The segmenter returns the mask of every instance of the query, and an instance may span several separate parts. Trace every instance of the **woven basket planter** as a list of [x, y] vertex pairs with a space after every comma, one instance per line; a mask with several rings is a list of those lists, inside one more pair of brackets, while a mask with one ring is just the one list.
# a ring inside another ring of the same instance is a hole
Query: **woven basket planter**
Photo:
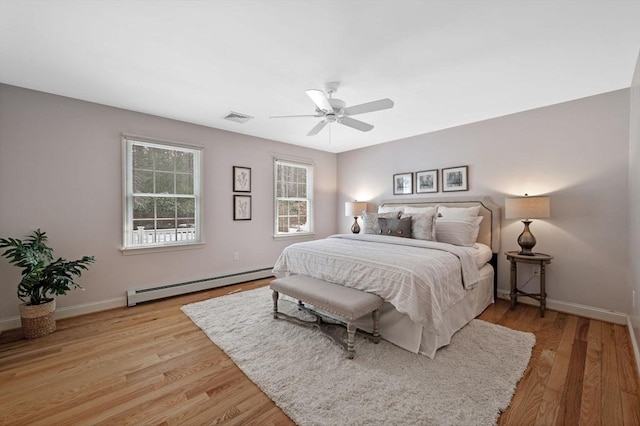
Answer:
[[56, 329], [55, 315], [56, 303], [54, 298], [50, 302], [38, 305], [32, 305], [20, 304], [19, 307], [23, 332], [26, 338], [31, 339], [41, 337], [53, 333]]

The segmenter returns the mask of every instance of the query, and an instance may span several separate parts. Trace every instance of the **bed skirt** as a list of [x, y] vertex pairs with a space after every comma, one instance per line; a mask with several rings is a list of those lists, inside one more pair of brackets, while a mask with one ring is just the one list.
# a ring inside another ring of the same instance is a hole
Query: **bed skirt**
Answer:
[[[390, 303], [386, 302], [382, 307], [379, 325], [382, 338], [404, 349], [414, 353], [420, 353], [430, 358], [434, 357], [438, 348], [448, 345], [456, 332], [481, 313], [494, 301], [493, 290], [494, 269], [489, 265], [485, 265], [480, 271], [481, 279], [477, 286], [469, 290], [467, 296], [455, 304], [443, 314], [443, 328], [436, 333], [426, 330], [423, 326], [412, 321], [408, 316], [397, 311]], [[371, 333], [371, 323], [369, 318], [362, 318], [355, 323], [357, 327]]]

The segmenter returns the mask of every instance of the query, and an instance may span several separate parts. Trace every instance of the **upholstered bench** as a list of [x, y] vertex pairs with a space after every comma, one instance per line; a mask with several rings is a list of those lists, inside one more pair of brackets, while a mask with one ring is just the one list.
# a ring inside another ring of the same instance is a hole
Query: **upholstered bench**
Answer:
[[[377, 295], [304, 275], [291, 275], [286, 277], [277, 279], [270, 283], [273, 301], [273, 317], [289, 320], [299, 324], [317, 326], [321, 331], [335, 342], [346, 349], [348, 358], [353, 359], [355, 352], [354, 341], [356, 329], [354, 321], [367, 314], [372, 314], [373, 328], [373, 333], [363, 333], [371, 336], [374, 343], [379, 343], [379, 335], [378, 324], [380, 315], [379, 310], [383, 303], [383, 299]], [[346, 344], [326, 330], [325, 324], [332, 324], [324, 322], [321, 314], [304, 306], [304, 302], [319, 309], [335, 315], [346, 322], [347, 334], [347, 340]], [[283, 294], [298, 300], [299, 306], [316, 317], [316, 321], [305, 321], [278, 311], [279, 292]]]

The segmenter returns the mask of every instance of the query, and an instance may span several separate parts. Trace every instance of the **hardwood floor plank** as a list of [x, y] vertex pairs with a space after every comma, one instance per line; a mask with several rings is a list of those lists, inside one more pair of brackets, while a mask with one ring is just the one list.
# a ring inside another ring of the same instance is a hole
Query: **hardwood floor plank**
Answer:
[[615, 351], [617, 356], [620, 387], [623, 392], [639, 395], [640, 389], [637, 370], [634, 367], [633, 351], [631, 345], [631, 341], [627, 327], [620, 325], [614, 325], [614, 333], [616, 346], [622, 349], [621, 351]]
[[604, 323], [602, 333], [603, 348], [602, 357], [602, 420], [603, 424], [623, 424], [623, 416], [622, 409], [621, 392], [618, 369], [617, 349], [615, 339], [615, 328], [614, 324]]
[[576, 333], [575, 340], [586, 342], [588, 341], [588, 333], [590, 321], [589, 319], [582, 317], [578, 317], [578, 323], [576, 329]]
[[[562, 400], [561, 404], [562, 410], [559, 414], [559, 424], [571, 424], [580, 418], [581, 405], [584, 373], [584, 367], [586, 358], [587, 342], [583, 340], [577, 335], [572, 347], [566, 380], [562, 396]], [[581, 327], [580, 322], [578, 328], [578, 333], [580, 333]]]
[[279, 409], [276, 407], [274, 403], [265, 396], [255, 395], [253, 397], [238, 404], [238, 409], [240, 410], [241, 414], [228, 423], [231, 425], [245, 425], [249, 424], [262, 425], [273, 424], [271, 425], [293, 424], [290, 420], [285, 423], [278, 421], [278, 418], [273, 416], [274, 412]]
[[602, 322], [595, 320], [591, 320], [589, 326], [587, 337], [587, 350], [585, 364], [582, 397], [580, 405], [580, 411], [579, 424], [587, 426], [598, 426], [602, 425], [601, 403], [602, 361]]
[[[57, 332], [39, 339], [25, 340], [19, 330], [0, 333], [0, 425], [92, 425], [96, 424], [177, 425], [225, 424], [293, 425], [292, 421], [218, 348], [179, 310], [182, 305], [268, 285], [271, 278], [143, 304], [130, 308], [120, 308], [58, 321]], [[529, 365], [518, 385], [510, 406], [500, 417], [499, 425], [559, 424], [579, 422], [586, 425], [639, 424], [638, 377], [628, 335], [624, 327], [547, 310], [544, 318], [540, 318], [538, 307], [520, 304], [512, 311], [507, 300], [499, 300], [480, 315], [480, 319], [515, 329], [536, 333], [536, 342]]]
[[630, 426], [640, 426], [640, 399], [637, 395], [622, 391], [621, 394], [621, 400], [623, 415], [623, 422], [622, 424]]
[[488, 322], [497, 323], [502, 317], [509, 308], [509, 303], [493, 303], [484, 310], [478, 318]]
[[580, 418], [581, 405], [586, 357], [589, 324], [589, 320], [578, 316], [577, 321], [575, 338], [573, 343], [569, 368], [563, 392], [561, 405], [563, 410], [560, 414], [559, 420], [561, 424], [570, 424]]
[[[189, 387], [191, 382], [197, 382], [204, 377], [208, 377], [209, 373], [206, 368], [196, 368], [193, 376], [183, 376], [176, 380], [163, 374], [163, 379], [160, 383], [156, 383], [153, 389], [145, 392], [141, 392], [131, 395], [129, 400], [125, 401], [117, 406], [111, 407], [107, 410], [95, 414], [86, 419], [88, 424], [114, 424], [127, 423], [131, 419], [135, 419], [133, 424], [137, 423], [140, 416], [150, 415], [151, 413], [155, 413], [154, 408], [158, 404], [165, 404], [175, 399], [180, 400], [182, 398], [187, 399], [183, 392]], [[202, 359], [199, 364], [210, 365], [214, 362], [210, 359]], [[193, 357], [183, 368], [191, 368], [191, 363], [196, 362]]]
[[150, 379], [144, 382], [140, 382], [133, 385], [119, 386], [118, 385], [111, 388], [101, 389], [70, 399], [63, 403], [57, 404], [52, 410], [36, 410], [27, 417], [25, 417], [25, 422], [13, 423], [7, 424], [28, 424], [31, 426], [41, 426], [71, 424], [79, 424], [92, 415], [105, 409], [106, 407], [119, 405], [131, 399], [134, 395], [151, 391], [155, 388], [156, 385], [162, 383], [163, 378], [160, 376]]
[[577, 324], [577, 317], [571, 316], [567, 316], [567, 320], [555, 355], [553, 364], [547, 385], [537, 415], [535, 425], [564, 424], [558, 421], [558, 415], [564, 410], [563, 397], [564, 385], [568, 374], [572, 348], [575, 337]]
[[499, 425], [507, 425], [517, 419], [519, 424], [526, 425], [534, 424], [539, 407], [542, 401], [542, 397], [546, 388], [546, 384], [554, 361], [555, 351], [549, 351], [545, 346], [554, 327], [556, 314], [548, 315], [543, 319], [536, 320], [539, 310], [533, 307], [526, 307], [530, 310], [524, 318], [531, 318], [532, 322], [529, 327], [536, 335], [536, 343], [532, 352], [532, 359], [523, 377], [517, 386], [516, 394], [525, 394], [528, 398], [514, 398], [508, 409], [501, 415]]

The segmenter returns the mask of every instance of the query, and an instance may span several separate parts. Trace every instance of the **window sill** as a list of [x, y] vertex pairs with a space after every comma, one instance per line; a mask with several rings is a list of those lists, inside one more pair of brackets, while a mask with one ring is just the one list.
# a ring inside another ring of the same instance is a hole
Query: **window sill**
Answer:
[[285, 239], [293, 239], [298, 238], [311, 237], [315, 235], [315, 233], [313, 232], [306, 232], [304, 233], [299, 233], [283, 234], [275, 235], [272, 237], [276, 240]]
[[126, 256], [131, 255], [148, 254], [152, 253], [165, 252], [178, 251], [196, 249], [202, 249], [205, 245], [204, 241], [199, 243], [181, 244], [161, 246], [149, 246], [135, 247], [121, 248], [120, 250], [122, 254]]

